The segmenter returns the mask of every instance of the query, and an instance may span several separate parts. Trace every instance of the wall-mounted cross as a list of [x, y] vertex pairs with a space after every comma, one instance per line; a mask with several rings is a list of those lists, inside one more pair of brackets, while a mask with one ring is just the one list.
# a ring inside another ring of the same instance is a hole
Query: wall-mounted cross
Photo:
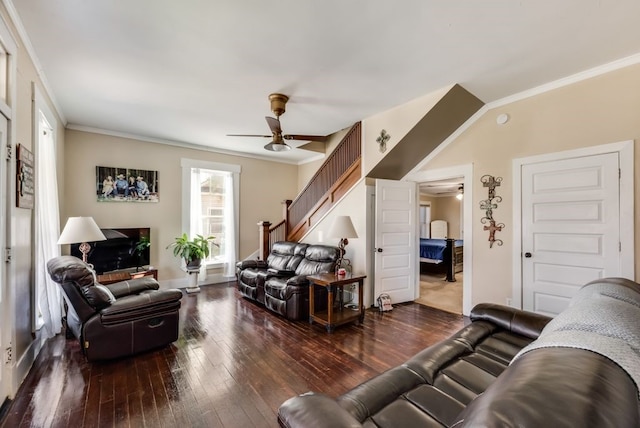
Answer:
[[502, 196], [495, 196], [495, 188], [501, 185], [502, 177], [496, 177], [489, 175], [484, 175], [480, 179], [484, 187], [488, 188], [488, 199], [480, 201], [480, 208], [485, 212], [485, 216], [480, 220], [484, 225], [488, 220], [489, 224], [484, 226], [484, 230], [490, 232], [489, 236], [490, 248], [492, 248], [494, 243], [500, 246], [503, 244], [503, 241], [495, 238], [496, 231], [500, 231], [506, 226], [502, 223], [496, 224], [493, 218], [493, 210], [498, 208], [497, 202], [498, 203], [502, 201]]
[[502, 178], [501, 177], [497, 177], [497, 178], [490, 175], [486, 175], [481, 178], [483, 185], [483, 186], [488, 188], [488, 195], [489, 199], [493, 199], [495, 196], [495, 188], [501, 185]]
[[496, 224], [494, 220], [490, 220], [489, 226], [485, 225], [484, 228], [485, 231], [490, 231], [489, 237], [488, 241], [490, 242], [490, 248], [492, 248], [493, 244], [497, 242], [500, 247], [502, 244], [502, 240], [496, 240], [495, 237], [495, 232], [497, 231], [501, 231], [505, 224], [501, 224], [497, 225]]
[[387, 130], [382, 129], [380, 135], [376, 140], [376, 141], [379, 145], [379, 149], [381, 153], [386, 151], [386, 144], [389, 140], [390, 139], [390, 135], [385, 131]]

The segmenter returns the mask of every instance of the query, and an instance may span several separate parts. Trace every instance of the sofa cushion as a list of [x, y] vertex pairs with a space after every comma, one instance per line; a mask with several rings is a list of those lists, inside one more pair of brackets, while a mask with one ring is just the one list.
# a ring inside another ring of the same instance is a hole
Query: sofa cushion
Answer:
[[304, 256], [308, 244], [293, 242], [288, 242], [284, 241], [274, 243], [267, 259], [268, 268], [272, 268], [278, 270], [290, 270], [294, 271]]
[[626, 372], [607, 358], [587, 350], [568, 348], [543, 348], [530, 351], [519, 358], [480, 396], [473, 400], [459, 416], [456, 427], [542, 427], [546, 426], [561, 427], [635, 427], [640, 426], [636, 387]]
[[244, 269], [241, 274], [242, 276], [242, 282], [246, 285], [255, 287], [257, 282], [257, 278], [259, 274], [263, 272], [263, 271], [253, 268], [247, 268], [249, 269]]
[[332, 272], [335, 268], [335, 264], [339, 256], [339, 249], [335, 247], [323, 245], [310, 245], [306, 250], [305, 256], [300, 262], [296, 270], [296, 275], [310, 275], [320, 273]]
[[95, 284], [81, 287], [81, 291], [83, 295], [87, 300], [88, 303], [97, 310], [107, 307], [116, 301], [115, 297], [108, 288], [101, 284], [97, 283]]

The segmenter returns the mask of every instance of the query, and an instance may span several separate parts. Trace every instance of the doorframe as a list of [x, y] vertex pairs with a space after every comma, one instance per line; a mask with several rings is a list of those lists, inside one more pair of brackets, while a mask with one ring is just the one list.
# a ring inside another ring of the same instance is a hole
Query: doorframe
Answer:
[[524, 165], [563, 160], [574, 158], [612, 153], [617, 153], [620, 161], [620, 230], [626, 233], [620, 233], [621, 276], [633, 280], [635, 279], [635, 256], [634, 243], [635, 239], [634, 222], [634, 140], [619, 142], [577, 149], [513, 159], [512, 164], [513, 190], [513, 241], [512, 254], [513, 267], [512, 288], [512, 306], [521, 309], [523, 300], [522, 255], [522, 182], [521, 172]]
[[[472, 254], [473, 242], [473, 218], [472, 214], [473, 204], [473, 163], [468, 164], [424, 171], [413, 172], [404, 177], [403, 180], [412, 181], [418, 183], [430, 181], [444, 180], [453, 178], [462, 177], [464, 189], [463, 206], [463, 229], [464, 233], [463, 266], [463, 294], [462, 309], [463, 315], [469, 315], [472, 308], [472, 298], [473, 258]], [[419, 270], [419, 255], [416, 251], [416, 265]], [[417, 192], [417, 197], [419, 202], [419, 192]]]
[[[7, 146], [2, 148], [8, 161], [0, 170], [0, 184], [3, 194], [0, 198], [0, 244], [3, 248], [5, 259], [11, 254], [13, 215], [15, 208], [15, 187], [16, 167], [15, 156], [17, 128], [17, 124], [15, 119], [17, 98], [17, 66], [18, 44], [5, 18], [0, 16], [0, 41], [7, 55], [7, 62], [6, 101], [0, 101], [0, 113], [7, 118]], [[16, 376], [16, 357], [15, 301], [16, 297], [13, 282], [16, 276], [15, 269], [15, 262], [11, 263], [3, 263], [0, 267], [0, 284], [2, 296], [0, 312], [0, 321], [2, 325], [0, 332], [0, 347], [2, 354], [0, 365], [0, 405], [6, 397], [13, 397], [19, 386], [19, 381]], [[7, 364], [5, 353], [8, 348], [12, 352], [12, 359]], [[13, 13], [9, 8], [9, 15]]]

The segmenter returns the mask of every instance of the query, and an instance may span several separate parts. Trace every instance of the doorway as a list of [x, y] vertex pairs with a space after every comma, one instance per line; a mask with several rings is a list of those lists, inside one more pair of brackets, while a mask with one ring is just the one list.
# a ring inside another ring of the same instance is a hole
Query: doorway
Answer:
[[[464, 250], [463, 209], [462, 202], [464, 195], [463, 177], [454, 177], [446, 179], [419, 183], [418, 190], [420, 209], [420, 243], [419, 296], [415, 302], [456, 314], [462, 314], [462, 306], [463, 268], [460, 257], [456, 257], [457, 254], [463, 255]], [[450, 254], [450, 248], [447, 244], [446, 238], [455, 239], [454, 253]]]
[[[447, 281], [445, 265], [438, 267], [434, 261], [439, 257], [424, 257], [418, 252], [418, 275], [420, 279], [420, 293], [416, 302], [448, 311], [468, 315], [471, 309], [472, 271], [472, 198], [463, 194], [473, 195], [472, 174], [473, 170], [472, 164], [440, 169], [416, 172], [406, 178], [417, 182], [419, 187], [419, 193], [431, 195], [420, 198], [420, 204], [430, 203], [431, 220], [445, 220], [447, 228], [446, 234], [448, 238], [454, 238], [457, 252], [462, 260], [454, 270], [453, 281]], [[429, 261], [420, 259], [434, 259]]]

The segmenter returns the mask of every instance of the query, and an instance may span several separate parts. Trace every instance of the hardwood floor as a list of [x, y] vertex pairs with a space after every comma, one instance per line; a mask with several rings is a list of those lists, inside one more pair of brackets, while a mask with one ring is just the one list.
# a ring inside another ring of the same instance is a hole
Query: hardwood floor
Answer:
[[178, 341], [160, 350], [109, 362], [87, 363], [82, 356], [77, 340], [65, 340], [64, 333], [48, 341], [12, 403], [1, 427], [277, 427], [276, 412], [281, 403], [292, 396], [312, 390], [337, 396], [379, 373], [403, 362], [420, 350], [447, 337], [462, 327], [465, 318], [414, 303], [396, 305], [392, 312], [382, 313], [368, 309], [363, 325], [354, 324], [339, 327], [330, 335], [323, 327], [303, 321], [290, 322], [239, 296], [233, 283], [201, 287], [200, 294], [184, 296], [182, 300], [180, 334]]

